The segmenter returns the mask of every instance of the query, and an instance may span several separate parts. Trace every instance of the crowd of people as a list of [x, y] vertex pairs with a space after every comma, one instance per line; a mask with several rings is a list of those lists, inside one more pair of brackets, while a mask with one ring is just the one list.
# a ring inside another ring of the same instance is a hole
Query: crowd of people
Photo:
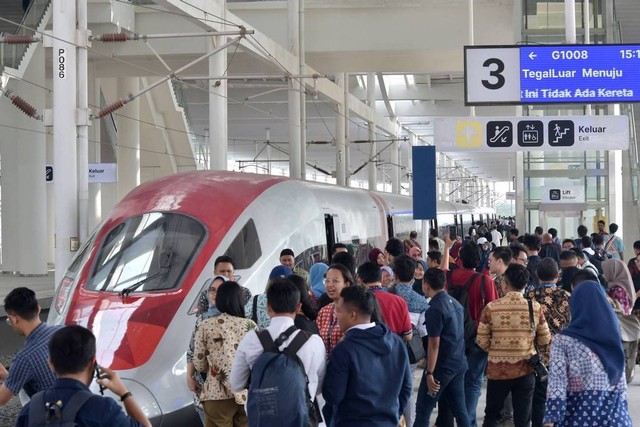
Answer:
[[[426, 254], [413, 231], [405, 241], [392, 237], [383, 248], [372, 248], [365, 260], [358, 262], [345, 244], [335, 244], [329, 262], [315, 262], [307, 272], [297, 265], [294, 251], [285, 247], [269, 276], [264, 293], [255, 295], [234, 280], [234, 259], [224, 256], [215, 260], [213, 276], [199, 299], [198, 313], [187, 353], [187, 385], [194, 395], [194, 403], [205, 426], [313, 426], [323, 422], [328, 426], [431, 427], [431, 413], [438, 407], [437, 427], [474, 426], [480, 414], [486, 427], [509, 421], [517, 427], [592, 425], [631, 426], [627, 398], [627, 384], [634, 376], [640, 331], [636, 301], [640, 283], [640, 240], [633, 244], [635, 257], [624, 265], [625, 248], [614, 224], [600, 224], [592, 236], [584, 226], [578, 227], [578, 238], [561, 240], [555, 229], [522, 234], [510, 223], [473, 226], [465, 238], [439, 238], [437, 230], [431, 230]], [[70, 412], [81, 425], [151, 425], [114, 371], [96, 365], [94, 334], [80, 326], [54, 327], [39, 322], [39, 306], [32, 291], [18, 287], [4, 299], [9, 323], [16, 332], [28, 338], [9, 371], [0, 365], [0, 404], [23, 390], [32, 401], [21, 412], [17, 425], [29, 425], [31, 419]], [[99, 384], [121, 397], [125, 413], [110, 398], [90, 395], [87, 387], [97, 374]], [[485, 380], [487, 392], [483, 418], [477, 407]], [[415, 372], [420, 372], [417, 393], [413, 393]], [[39, 412], [42, 402], [55, 402]]]

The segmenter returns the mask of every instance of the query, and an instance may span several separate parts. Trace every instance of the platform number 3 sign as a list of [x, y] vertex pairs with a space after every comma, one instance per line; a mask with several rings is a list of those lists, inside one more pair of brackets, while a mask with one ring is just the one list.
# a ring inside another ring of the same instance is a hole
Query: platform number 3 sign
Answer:
[[492, 48], [467, 46], [465, 50], [465, 105], [473, 105], [494, 104], [498, 103], [511, 104], [519, 104], [521, 100], [520, 91], [520, 53], [518, 47], [496, 47]]

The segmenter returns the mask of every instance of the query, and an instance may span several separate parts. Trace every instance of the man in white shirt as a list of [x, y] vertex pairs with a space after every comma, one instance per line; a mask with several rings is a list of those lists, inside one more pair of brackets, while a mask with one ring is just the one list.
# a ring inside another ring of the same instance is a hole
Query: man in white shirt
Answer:
[[497, 230], [497, 225], [493, 224], [495, 225], [492, 225], [491, 236], [491, 242], [496, 246], [494, 247], [502, 246], [502, 234], [498, 231]]
[[[267, 329], [274, 341], [284, 332], [294, 325], [294, 318], [301, 305], [300, 300], [300, 293], [296, 286], [289, 279], [284, 278], [274, 280], [269, 286], [266, 292], [267, 298], [267, 306], [271, 321]], [[263, 347], [255, 331], [249, 331], [238, 346], [232, 367], [230, 381], [233, 392], [240, 392], [248, 387], [252, 368], [257, 359], [263, 352]], [[313, 398], [319, 393], [326, 368], [325, 353], [325, 347], [319, 335], [312, 335], [305, 343], [296, 354], [303, 364], [308, 380], [309, 395]], [[282, 344], [279, 348], [282, 352], [289, 345], [300, 331], [296, 329]]]

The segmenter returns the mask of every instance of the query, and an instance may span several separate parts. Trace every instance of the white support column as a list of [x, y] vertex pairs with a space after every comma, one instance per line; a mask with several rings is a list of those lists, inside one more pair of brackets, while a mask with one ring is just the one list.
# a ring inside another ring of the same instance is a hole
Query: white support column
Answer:
[[54, 166], [55, 182], [54, 186], [55, 258], [55, 286], [58, 286], [75, 253], [71, 251], [71, 239], [78, 239], [78, 209], [76, 148], [77, 136], [76, 120], [77, 92], [77, 50], [73, 43], [76, 39], [76, 2], [67, 0], [53, 0], [52, 16], [53, 26], [53, 100]]
[[[301, 123], [301, 98], [300, 96], [301, 86], [298, 79], [290, 78], [288, 83], [289, 87], [288, 96], [288, 116], [289, 138], [289, 177], [296, 179], [301, 179], [301, 144], [302, 146], [300, 125]], [[298, 51], [300, 43], [299, 8], [300, 3], [299, 0], [288, 0], [288, 39], [287, 50], [295, 56], [298, 56]]]
[[[117, 156], [118, 172], [117, 195], [119, 201], [133, 189], [140, 184], [140, 117], [139, 100], [135, 99], [120, 110], [121, 114], [117, 116], [118, 129], [117, 140]], [[127, 77], [118, 79], [118, 92], [121, 96], [125, 96], [130, 93], [137, 93], [139, 90], [139, 77]]]
[[576, 44], [576, 23], [575, 4], [575, 0], [564, 0], [565, 12], [565, 38], [567, 44]]
[[515, 208], [516, 212], [515, 213], [516, 227], [522, 234], [526, 230], [525, 217], [524, 179], [524, 153], [519, 150], [516, 154], [516, 164], [515, 183], [516, 199]]
[[[345, 122], [344, 117], [345, 109], [344, 98], [342, 103], [337, 104], [336, 123], [336, 180], [338, 186], [346, 186], [347, 181], [346, 172], [346, 162], [345, 129]], [[336, 75], [336, 84], [342, 87], [344, 83], [342, 74]]]
[[[86, 242], [89, 231], [89, 196], [88, 173], [88, 148], [89, 126], [88, 119], [89, 115], [88, 106], [88, 92], [89, 88], [88, 77], [88, 52], [86, 48], [78, 48], [77, 67], [78, 85], [77, 100], [79, 115], [82, 121], [78, 123], [77, 132], [78, 137], [77, 144], [77, 163], [78, 185], [78, 234], [80, 244]], [[85, 37], [87, 29], [87, 0], [77, 0], [77, 13], [78, 31], [79, 37]], [[88, 42], [88, 40], [77, 40], [81, 46]]]
[[399, 150], [400, 144], [397, 140], [392, 143], [392, 146], [390, 147], [391, 153], [391, 160], [390, 158], [391, 165], [392, 193], [396, 194], [400, 194], [400, 161]]
[[438, 153], [439, 164], [440, 170], [438, 176], [442, 177], [438, 180], [440, 187], [439, 198], [443, 200], [448, 200], [449, 186], [448, 181], [451, 176], [450, 171], [448, 168], [448, 157], [443, 153]]
[[[306, 88], [303, 80], [299, 85], [300, 89], [300, 130], [300, 169], [301, 179], [306, 180], [306, 142], [307, 138], [306, 111]], [[299, 4], [299, 28], [298, 32], [299, 36], [299, 47], [298, 51], [299, 61], [299, 75], [306, 75], [306, 70], [305, 65], [306, 61], [305, 48], [305, 17], [304, 0], [298, 0]]]
[[[102, 218], [101, 187], [104, 184], [90, 184], [88, 191], [89, 196], [88, 199], [88, 226], [89, 234], [98, 225]], [[88, 155], [89, 163], [100, 163], [101, 139], [100, 133], [101, 125], [101, 120], [94, 120], [89, 130], [90, 139], [93, 141], [88, 144]], [[92, 105], [99, 105], [100, 95], [100, 81], [95, 79], [95, 63], [92, 62], [88, 64], [89, 102]]]
[[[218, 81], [214, 80], [209, 80], [209, 140], [210, 147], [209, 154], [209, 166], [211, 170], [227, 170], [228, 122], [227, 117], [228, 113], [227, 92], [227, 79], [222, 79]], [[227, 49], [225, 49], [209, 57], [209, 76], [220, 76], [224, 75], [227, 65]], [[226, 42], [223, 37], [209, 37], [207, 40], [207, 47], [209, 52]]]
[[[376, 78], [374, 73], [367, 73], [367, 105], [374, 109], [375, 109], [375, 92]], [[377, 169], [376, 160], [371, 160], [368, 166], [368, 189], [373, 191], [377, 190]], [[368, 139], [371, 141], [370, 144], [369, 158], [372, 159], [375, 155], [377, 151], [377, 145], [375, 141], [375, 122], [368, 122]]]
[[410, 134], [410, 145], [407, 152], [407, 169], [408, 191], [410, 196], [413, 196], [413, 171], [412, 167], [413, 163], [412, 162], [412, 148], [418, 145], [418, 137], [414, 134]]
[[349, 84], [349, 74], [345, 72], [343, 77], [344, 99], [344, 115], [343, 119], [345, 123], [344, 127], [345, 135], [345, 176], [346, 186], [350, 188], [350, 180], [351, 178], [350, 173], [351, 169], [350, 158], [350, 120], [349, 122], [350, 112], [349, 97], [350, 93]]

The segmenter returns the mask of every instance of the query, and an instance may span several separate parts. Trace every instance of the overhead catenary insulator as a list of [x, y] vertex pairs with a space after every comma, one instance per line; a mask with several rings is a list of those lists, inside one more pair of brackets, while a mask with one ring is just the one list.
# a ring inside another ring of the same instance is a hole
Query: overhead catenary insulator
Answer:
[[9, 44], [29, 44], [37, 42], [40, 40], [39, 38], [34, 36], [28, 35], [11, 35], [4, 34], [0, 36], [0, 43]]
[[36, 108], [32, 106], [26, 101], [20, 97], [15, 95], [11, 95], [8, 97], [12, 100], [12, 104], [15, 106], [25, 114], [30, 117], [34, 118], [38, 120], [41, 118], [37, 113]]
[[129, 102], [129, 98], [122, 98], [101, 110], [95, 117], [99, 119], [108, 115], [121, 108]]
[[132, 40], [133, 36], [129, 34], [123, 33], [107, 33], [94, 37], [93, 39], [107, 43], [110, 42], [124, 42], [128, 40]]

